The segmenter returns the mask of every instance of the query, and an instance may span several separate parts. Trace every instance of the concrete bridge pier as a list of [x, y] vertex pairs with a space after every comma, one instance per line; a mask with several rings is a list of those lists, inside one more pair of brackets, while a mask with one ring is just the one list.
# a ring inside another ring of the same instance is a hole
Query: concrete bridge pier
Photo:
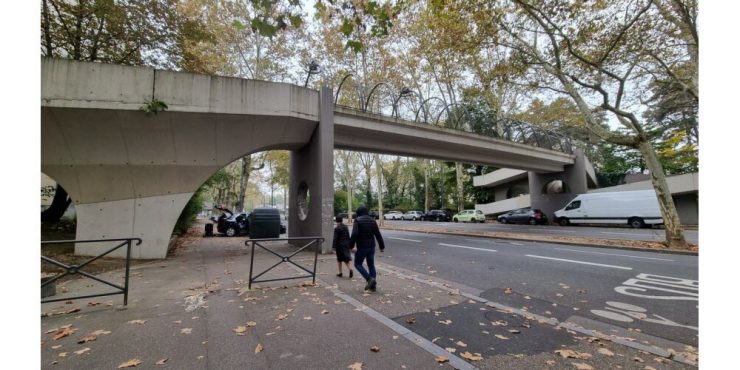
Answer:
[[[326, 253], [331, 250], [333, 234], [333, 198], [334, 168], [333, 159], [334, 137], [334, 110], [332, 89], [325, 87], [321, 88], [319, 102], [320, 107], [319, 122], [308, 143], [301, 148], [291, 152], [290, 169], [288, 228], [290, 237], [324, 236], [325, 241], [321, 247], [320, 253]], [[302, 246], [306, 242], [296, 241], [295, 246]]]
[[[575, 163], [571, 165], [566, 165], [563, 172], [547, 173], [530, 172], [528, 173], [531, 208], [541, 210], [546, 214], [550, 221], [554, 221], [554, 212], [560, 209], [579, 194], [588, 192], [587, 168], [589, 165], [585, 156], [581, 149], [574, 149]], [[562, 193], [552, 193], [547, 190], [554, 190], [552, 182], [558, 180], [562, 181]]]

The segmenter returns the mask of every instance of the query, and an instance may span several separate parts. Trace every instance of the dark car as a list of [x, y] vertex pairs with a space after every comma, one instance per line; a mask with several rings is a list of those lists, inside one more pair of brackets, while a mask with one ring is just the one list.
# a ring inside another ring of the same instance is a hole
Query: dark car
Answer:
[[212, 218], [217, 224], [217, 231], [220, 233], [230, 237], [248, 233], [248, 213], [244, 212], [234, 214], [229, 211], [224, 211], [222, 215], [217, 219]]
[[548, 220], [547, 216], [539, 209], [521, 208], [523, 209], [516, 209], [500, 215], [497, 218], [498, 222], [503, 224], [510, 223], [521, 223], [533, 225], [541, 224], [539, 225], [547, 224]]
[[421, 216], [421, 220], [426, 221], [442, 221], [446, 222], [451, 220], [452, 218], [450, 213], [444, 210], [431, 210], [427, 213], [425, 213]]

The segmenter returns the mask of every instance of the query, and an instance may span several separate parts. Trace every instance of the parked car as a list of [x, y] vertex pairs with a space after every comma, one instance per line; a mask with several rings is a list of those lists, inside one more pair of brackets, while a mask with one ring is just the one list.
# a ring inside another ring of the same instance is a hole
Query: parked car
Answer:
[[431, 210], [427, 213], [422, 214], [422, 220], [429, 221], [438, 221], [438, 222], [442, 221], [446, 222], [451, 220], [452, 218], [449, 212], [448, 212], [444, 210]]
[[[348, 219], [347, 212], [342, 212], [337, 214], [338, 217], [342, 217], [345, 221], [346, 220]], [[355, 212], [353, 212], [352, 215], [352, 219], [356, 219], [357, 216]]]
[[246, 212], [232, 214], [229, 212], [224, 212], [217, 220], [217, 231], [220, 233], [230, 237], [248, 233], [248, 213]]
[[[375, 210], [370, 210], [368, 215], [374, 219], [377, 220], [379, 219], [379, 215], [377, 211]], [[352, 217], [356, 218], [356, 215]]]
[[419, 211], [409, 211], [402, 215], [402, 219], [405, 220], [410, 220], [414, 221], [421, 220], [421, 218], [423, 214], [423, 212]]
[[616, 224], [627, 225], [633, 228], [649, 227], [654, 224], [660, 224], [664, 223], [655, 190], [641, 190], [639, 191], [630, 191], [582, 194], [577, 196], [562, 209], [554, 213], [555, 221], [562, 226], [581, 223], [596, 224]]
[[384, 220], [401, 220], [403, 217], [403, 213], [399, 211], [389, 211], [383, 215]]
[[463, 210], [453, 216], [453, 222], [476, 222], [485, 223], [485, 216], [483, 212], [479, 210]]
[[521, 208], [523, 209], [516, 209], [500, 215], [497, 218], [498, 222], [503, 224], [510, 223], [526, 223], [532, 225], [543, 224], [547, 224], [548, 220], [547, 216], [539, 209]]

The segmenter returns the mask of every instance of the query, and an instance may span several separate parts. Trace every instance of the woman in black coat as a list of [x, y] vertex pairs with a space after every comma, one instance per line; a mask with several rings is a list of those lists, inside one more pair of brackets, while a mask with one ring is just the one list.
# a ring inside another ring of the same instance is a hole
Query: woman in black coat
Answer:
[[343, 276], [342, 269], [342, 263], [344, 263], [349, 271], [349, 277], [353, 278], [353, 271], [349, 262], [352, 260], [349, 246], [350, 244], [350, 238], [347, 226], [343, 224], [343, 220], [341, 216], [337, 216], [335, 220], [336, 224], [334, 229], [333, 248], [336, 249], [336, 253], [339, 273], [337, 274], [338, 278]]

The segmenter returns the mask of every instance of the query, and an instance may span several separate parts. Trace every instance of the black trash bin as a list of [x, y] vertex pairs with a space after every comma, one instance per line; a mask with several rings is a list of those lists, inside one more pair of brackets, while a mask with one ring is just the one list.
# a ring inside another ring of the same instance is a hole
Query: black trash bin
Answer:
[[255, 208], [248, 218], [249, 222], [249, 235], [250, 239], [279, 238], [280, 234], [280, 214], [277, 208]]
[[215, 226], [211, 223], [207, 223], [205, 226], [205, 236], [208, 237], [212, 237], [213, 235], [213, 226]]

